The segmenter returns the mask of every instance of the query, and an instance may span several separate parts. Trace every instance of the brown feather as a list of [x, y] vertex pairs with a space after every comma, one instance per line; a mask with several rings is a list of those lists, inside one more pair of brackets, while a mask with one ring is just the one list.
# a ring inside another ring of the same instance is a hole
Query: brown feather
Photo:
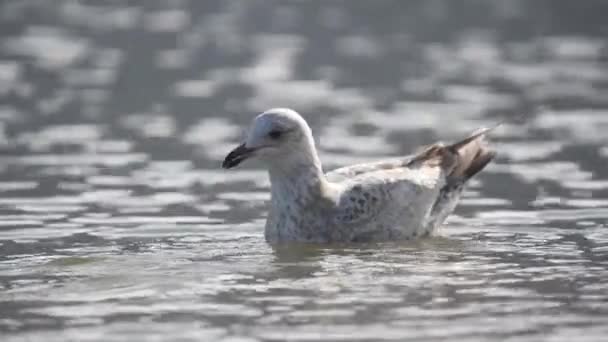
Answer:
[[495, 156], [496, 154], [488, 145], [485, 139], [486, 134], [497, 127], [495, 127], [488, 129], [482, 129], [474, 133], [469, 137], [451, 145], [446, 148], [456, 155], [456, 165], [450, 174], [450, 176], [462, 179], [466, 181], [482, 170]]
[[496, 127], [488, 128], [478, 130], [470, 136], [462, 140], [451, 145], [446, 146], [440, 143], [429, 146], [419, 153], [408, 164], [409, 167], [415, 167], [420, 165], [431, 166], [441, 166], [449, 177], [466, 181], [482, 170], [495, 156], [495, 152], [489, 148], [485, 140], [485, 135]]

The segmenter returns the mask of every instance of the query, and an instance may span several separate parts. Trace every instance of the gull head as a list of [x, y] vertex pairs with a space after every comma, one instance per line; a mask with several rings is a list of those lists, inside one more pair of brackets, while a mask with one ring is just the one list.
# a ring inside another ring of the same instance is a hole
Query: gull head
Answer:
[[309, 163], [317, 164], [318, 160], [314, 146], [314, 141], [310, 127], [300, 115], [293, 110], [285, 108], [273, 108], [259, 115], [255, 118], [247, 134], [245, 141], [229, 153], [225, 159], [222, 166], [227, 169], [234, 168], [246, 160], [254, 158], [260, 160], [268, 169], [301, 167]]

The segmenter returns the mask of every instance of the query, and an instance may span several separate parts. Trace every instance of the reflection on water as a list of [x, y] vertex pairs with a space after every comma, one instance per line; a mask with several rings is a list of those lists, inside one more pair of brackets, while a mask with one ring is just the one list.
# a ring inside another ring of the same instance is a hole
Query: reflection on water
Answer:
[[[604, 2], [549, 4], [512, 0], [482, 4], [476, 1], [346, 2], [324, 3], [292, 1], [151, 1], [141, 5], [127, 1], [8, 1], [0, 3], [0, 204], [0, 329], [5, 341], [49, 340], [343, 341], [524, 340], [602, 340], [608, 333], [608, 171], [608, 76]], [[219, 170], [220, 159], [237, 142], [253, 114], [274, 106], [291, 106], [303, 113], [313, 126], [326, 168], [405, 153], [438, 139], [453, 140], [481, 126], [507, 121], [494, 135], [500, 156], [472, 185], [439, 237], [410, 243], [320, 246], [268, 246], [262, 234], [269, 183], [265, 174], [253, 164], [230, 174]]]

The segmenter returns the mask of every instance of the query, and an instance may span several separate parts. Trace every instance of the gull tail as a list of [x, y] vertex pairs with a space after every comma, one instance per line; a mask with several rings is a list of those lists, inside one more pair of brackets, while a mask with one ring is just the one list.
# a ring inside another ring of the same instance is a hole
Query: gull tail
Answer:
[[486, 167], [492, 161], [496, 154], [489, 146], [485, 138], [487, 133], [498, 127], [496, 126], [492, 128], [486, 128], [478, 130], [470, 136], [458, 142], [446, 147], [456, 157], [454, 169], [449, 173], [449, 177], [460, 181], [465, 182]]
[[440, 191], [439, 195], [429, 214], [426, 228], [427, 232], [431, 232], [443, 223], [446, 218], [452, 213], [458, 203], [463, 189], [466, 182], [486, 167], [492, 161], [496, 154], [488, 145], [485, 135], [500, 125], [494, 126], [496, 127], [480, 129], [468, 137], [456, 143], [443, 147], [443, 151], [444, 161], [449, 160], [450, 167], [447, 176], [446, 184]]

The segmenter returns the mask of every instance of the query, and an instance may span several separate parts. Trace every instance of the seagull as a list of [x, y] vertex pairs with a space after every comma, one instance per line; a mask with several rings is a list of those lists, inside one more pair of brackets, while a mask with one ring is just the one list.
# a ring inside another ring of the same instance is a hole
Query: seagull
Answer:
[[484, 136], [492, 129], [480, 129], [461, 141], [448, 145], [437, 143], [423, 148], [420, 152], [409, 156], [344, 167], [324, 174], [311, 129], [303, 117], [295, 111], [287, 108], [273, 108], [255, 117], [244, 142], [227, 155], [222, 165], [224, 169], [232, 169], [248, 159], [258, 159], [268, 171], [271, 184], [271, 200], [265, 228], [265, 239], [271, 244], [292, 242], [329, 243], [374, 242], [414, 239], [432, 234], [455, 208], [467, 181], [483, 169], [496, 155], [488, 146]]

